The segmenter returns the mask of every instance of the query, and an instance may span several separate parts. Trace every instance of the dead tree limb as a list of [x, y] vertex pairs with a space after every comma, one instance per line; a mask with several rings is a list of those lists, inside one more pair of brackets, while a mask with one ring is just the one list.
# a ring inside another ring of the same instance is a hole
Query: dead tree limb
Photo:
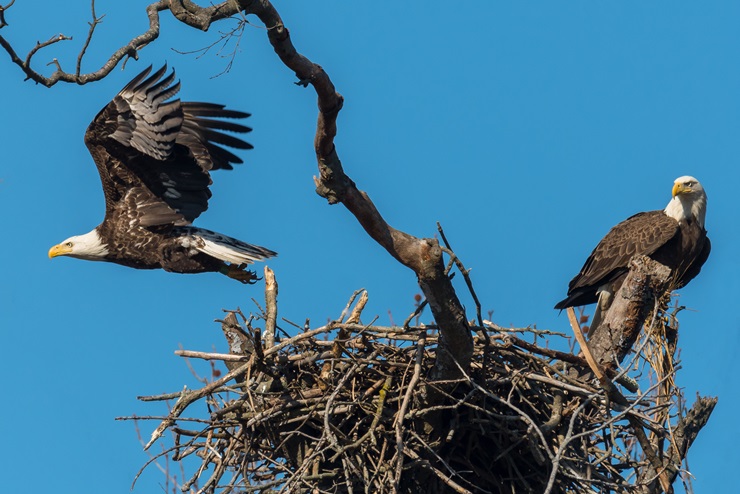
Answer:
[[[98, 70], [83, 74], [78, 71], [72, 72], [67, 72], [63, 70], [59, 62], [53, 59], [56, 70], [48, 78], [32, 67], [33, 57], [42, 49], [57, 42], [73, 39], [62, 34], [55, 35], [45, 42], [39, 42], [28, 54], [25, 59], [21, 58], [11, 44], [4, 36], [0, 35], [0, 45], [8, 54], [12, 62], [20, 68], [26, 75], [26, 80], [32, 80], [49, 88], [59, 82], [64, 82], [82, 85], [102, 79], [108, 75], [119, 63], [129, 58], [138, 59], [138, 51], [159, 37], [160, 27], [159, 12], [168, 9], [169, 0], [160, 0], [149, 5], [146, 10], [149, 21], [149, 28], [143, 33], [133, 38], [113, 53], [109, 58]], [[12, 2], [0, 10], [0, 28], [8, 26], [5, 16]], [[79, 53], [76, 66], [80, 68], [89, 39]], [[92, 27], [87, 37], [91, 38], [94, 30]]]
[[[394, 258], [415, 272], [419, 285], [427, 299], [441, 333], [440, 343], [443, 351], [439, 352], [435, 372], [437, 379], [449, 379], [459, 376], [458, 365], [466, 370], [472, 356], [472, 337], [465, 313], [449, 278], [445, 273], [441, 249], [437, 241], [433, 239], [415, 237], [392, 227], [386, 222], [366, 193], [358, 189], [353, 181], [345, 174], [334, 145], [337, 116], [343, 105], [343, 98], [337, 91], [323, 68], [298, 53], [292, 42], [288, 31], [278, 13], [269, 1], [243, 2], [244, 12], [256, 14], [266, 27], [269, 40], [277, 54], [286, 66], [294, 71], [299, 81], [314, 86], [318, 99], [319, 115], [314, 143], [319, 169], [319, 177], [315, 179], [318, 194], [331, 204], [342, 203], [355, 217], [368, 234]], [[218, 20], [223, 13], [218, 6], [201, 9], [190, 2], [184, 1], [180, 4], [184, 9], [173, 13], [184, 22], [207, 29], [213, 20]]]
[[655, 307], [656, 301], [665, 294], [668, 289], [670, 280], [670, 269], [648, 257], [644, 256], [632, 260], [630, 269], [620, 289], [615, 293], [614, 300], [598, 328], [596, 328], [589, 343], [591, 351], [596, 361], [601, 367], [615, 369], [618, 363], [621, 363], [632, 348], [648, 315]]
[[265, 297], [266, 301], [265, 310], [265, 348], [268, 349], [275, 345], [275, 338], [277, 315], [277, 305], [278, 285], [274, 273], [269, 267], [264, 266], [265, 292]]
[[[670, 484], [676, 480], [689, 449], [697, 437], [699, 432], [707, 423], [718, 401], [717, 397], [704, 397], [698, 396], [696, 401], [686, 415], [680, 418], [671, 436], [671, 445], [662, 472]], [[651, 463], [642, 472], [639, 484], [643, 485], [642, 494], [660, 493], [662, 488], [659, 482], [660, 474]]]

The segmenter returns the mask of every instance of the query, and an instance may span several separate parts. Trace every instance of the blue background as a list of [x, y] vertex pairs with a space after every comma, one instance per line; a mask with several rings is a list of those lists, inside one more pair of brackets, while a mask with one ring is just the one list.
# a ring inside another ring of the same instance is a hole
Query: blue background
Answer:
[[[680, 293], [680, 303], [692, 309], [680, 314], [681, 369], [677, 378], [691, 403], [696, 393], [720, 396], [719, 405], [691, 451], [690, 464], [696, 492], [732, 492], [736, 480], [728, 474], [739, 463], [737, 409], [740, 404], [733, 363], [740, 346], [738, 201], [740, 108], [740, 4], [736, 2], [481, 2], [450, 3], [413, 1], [388, 4], [324, 1], [320, 2], [275, 2], [299, 51], [324, 67], [345, 98], [335, 145], [350, 177], [372, 198], [390, 225], [418, 236], [434, 236], [438, 220], [471, 274], [485, 313], [502, 326], [528, 326], [569, 332], [566, 316], [552, 309], [592, 248], [612, 225], [639, 211], [664, 208], [675, 178], [689, 173], [702, 181], [709, 197], [707, 224], [714, 250], [701, 275]], [[175, 349], [226, 351], [217, 319], [225, 308], [257, 311], [252, 299], [263, 302], [262, 284], [246, 287], [217, 274], [181, 275], [45, 256], [50, 246], [72, 235], [88, 232], [102, 220], [104, 205], [97, 172], [82, 140], [86, 125], [127, 81], [148, 64], [175, 66], [185, 100], [213, 101], [251, 112], [253, 150], [243, 154], [246, 164], [231, 172], [214, 172], [213, 199], [197, 224], [280, 252], [269, 264], [280, 282], [279, 316], [302, 324], [309, 317], [315, 327], [338, 316], [354, 290], [366, 287], [371, 298], [363, 319], [401, 323], [414, 309], [415, 276], [374, 243], [342, 206], [331, 207], [314, 193], [315, 158], [312, 146], [317, 112], [315, 92], [294, 85], [295, 78], [273, 52], [256, 17], [245, 30], [231, 72], [220, 77], [233, 45], [198, 56], [175, 53], [209, 46], [236, 22], [221, 22], [201, 34], [163, 15], [161, 38], [101, 82], [80, 87], [60, 84], [51, 89], [30, 83], [5, 54], [0, 54], [2, 109], [0, 292], [1, 372], [5, 377], [0, 435], [5, 441], [4, 491], [41, 491], [52, 478], [57, 492], [128, 492], [133, 477], [146, 460], [132, 422], [113, 421], [117, 416], [165, 414], [164, 406], [137, 402], [136, 396], [176, 391], [199, 385]], [[62, 32], [75, 38], [38, 52], [34, 66], [48, 76], [52, 57], [70, 72], [88, 29], [89, 1], [37, 4], [20, 0], [5, 15], [10, 25], [0, 31], [24, 58], [35, 42]], [[83, 63], [83, 71], [97, 70], [109, 54], [148, 27], [144, 1], [99, 1], [96, 12], [106, 16]], [[146, 470], [135, 492], [161, 492], [165, 481], [156, 467]], [[473, 318], [473, 303], [459, 278], [457, 288]], [[145, 440], [157, 423], [139, 424]], [[208, 377], [208, 366], [194, 361], [197, 372]]]

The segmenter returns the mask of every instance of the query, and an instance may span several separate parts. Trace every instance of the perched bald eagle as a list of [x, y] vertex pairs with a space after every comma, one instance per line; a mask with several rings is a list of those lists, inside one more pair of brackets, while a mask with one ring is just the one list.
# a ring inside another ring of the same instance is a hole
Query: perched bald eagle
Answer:
[[707, 196], [698, 180], [689, 176], [682, 176], [675, 180], [672, 191], [672, 199], [664, 210], [639, 213], [613, 227], [599, 243], [588, 258], [578, 274], [570, 282], [567, 297], [556, 305], [556, 310], [599, 302], [590, 327], [595, 329], [601, 318], [601, 314], [611, 303], [611, 296], [618, 290], [627, 274], [632, 257], [646, 255], [670, 268], [674, 287], [679, 288], [684, 286], [698, 274], [709, 255], [711, 246], [705, 227]]
[[180, 89], [179, 81], [173, 84], [175, 71], [163, 78], [166, 65], [149, 77], [151, 66], [138, 75], [127, 85], [99, 112], [86, 131], [85, 142], [98, 168], [105, 198], [106, 210], [103, 222], [89, 233], [71, 237], [50, 249], [48, 257], [67, 256], [88, 260], [112, 262], [139, 269], [161, 268], [167, 271], [181, 273], [219, 272], [244, 283], [254, 282], [256, 275], [245, 268], [247, 264], [277, 255], [272, 251], [208, 230], [191, 226], [191, 222], [207, 209], [211, 182], [209, 171], [230, 168], [243, 161], [220, 145], [250, 150], [251, 144], [220, 131], [247, 133], [251, 128], [225, 119], [244, 119], [250, 114], [227, 109], [221, 104], [182, 102], [178, 99], [169, 101]]

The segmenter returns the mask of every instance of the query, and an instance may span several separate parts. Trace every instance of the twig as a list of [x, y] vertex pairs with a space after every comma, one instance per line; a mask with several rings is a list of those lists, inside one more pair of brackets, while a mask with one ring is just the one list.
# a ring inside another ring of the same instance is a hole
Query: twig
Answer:
[[446, 236], [439, 222], [437, 222], [437, 229], [446, 247], [444, 250], [457, 266], [465, 281], [469, 291], [474, 301], [476, 308], [476, 314], [478, 323], [482, 328], [484, 325], [481, 313], [481, 305], [477, 295], [474, 289], [473, 284], [469, 276], [470, 270], [466, 269], [458, 256], [454, 253]]
[[75, 75], [79, 77], [81, 73], [81, 68], [82, 60], [91, 41], [95, 30], [98, 24], [102, 23], [102, 20], [105, 16], [105, 14], [99, 17], [97, 17], [95, 10], [95, 0], [91, 0], [91, 6], [92, 20], [89, 24], [90, 28], [88, 34], [84, 43], [78, 55], [75, 73]]
[[418, 304], [415, 309], [407, 318], [402, 325], [403, 330], [408, 330], [411, 322], [414, 318], [420, 315], [423, 310], [427, 305], [427, 300], [425, 299]]
[[403, 402], [396, 417], [395, 424], [397, 459], [395, 470], [395, 475], [394, 488], [397, 490], [399, 486], [403, 469], [404, 457], [406, 450], [404, 447], [403, 434], [403, 428], [404, 418], [410, 402], [412, 394], [414, 394], [416, 386], [420, 378], [422, 366], [422, 362], [426, 343], [426, 332], [422, 332], [419, 336], [416, 347], [416, 359], [414, 365], [414, 372], [410, 381], [403, 399]]

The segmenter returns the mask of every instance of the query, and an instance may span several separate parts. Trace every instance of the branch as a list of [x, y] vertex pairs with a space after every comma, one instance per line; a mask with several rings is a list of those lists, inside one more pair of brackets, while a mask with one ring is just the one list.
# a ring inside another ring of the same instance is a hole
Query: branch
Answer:
[[[342, 203], [355, 217], [368, 234], [394, 258], [414, 271], [441, 332], [440, 343], [443, 351], [439, 352], [434, 377], [441, 379], [459, 377], [458, 365], [467, 370], [472, 354], [473, 342], [464, 310], [444, 269], [442, 250], [436, 240], [418, 238], [391, 227], [384, 219], [366, 193], [358, 189], [355, 184], [344, 172], [334, 144], [336, 133], [336, 119], [344, 100], [336, 90], [324, 69], [297, 52], [279, 15], [270, 2], [262, 0], [250, 3], [245, 12], [256, 14], [268, 29], [268, 37], [276, 53], [287, 67], [294, 71], [300, 82], [313, 85], [318, 97], [319, 115], [314, 143], [319, 169], [319, 177], [315, 179], [318, 194], [331, 204]], [[187, 7], [187, 19], [199, 18], [212, 9], [198, 9], [189, 2], [183, 2]]]
[[83, 46], [78, 55], [76, 69], [75, 74], [79, 76], [81, 72], [81, 68], [82, 60], [91, 41], [95, 30], [98, 24], [102, 23], [102, 19], [106, 16], [104, 15], [97, 17], [95, 10], [95, 0], [91, 0], [91, 6], [92, 20], [89, 24], [90, 28], [86, 39]]
[[274, 273], [269, 267], [264, 266], [265, 292], [265, 297], [266, 301], [265, 312], [266, 316], [265, 323], [265, 348], [268, 349], [275, 345], [275, 335], [277, 315], [277, 305], [278, 285]]
[[404, 445], [403, 434], [404, 430], [403, 426], [405, 417], [413, 394], [417, 392], [416, 386], [420, 378], [421, 374], [423, 359], [426, 343], [426, 332], [422, 332], [419, 336], [416, 347], [416, 356], [413, 375], [404, 395], [402, 404], [396, 417], [395, 427], [397, 454], [397, 461], [395, 471], [394, 487], [398, 487], [400, 485], [405, 455], [408, 449]]
[[657, 302], [669, 288], [670, 276], [670, 269], [663, 265], [644, 256], [635, 259], [631, 262], [630, 269], [622, 285], [615, 295], [614, 300], [598, 328], [596, 328], [589, 343], [591, 351], [597, 363], [603, 368], [615, 368], [617, 363], [622, 361], [631, 349], [638, 336], [646, 318]]
[[[59, 41], [66, 40], [71, 40], [71, 38], [60, 34], [43, 43], [39, 43], [30, 51], [25, 60], [20, 58], [12, 46], [4, 37], [0, 35], [0, 45], [9, 55], [12, 62], [18, 66], [26, 75], [26, 80], [32, 80], [47, 87], [51, 87], [60, 81], [82, 85], [102, 79], [108, 75], [124, 58], [131, 58], [138, 59], [138, 51], [159, 37], [160, 29], [159, 12], [168, 9], [169, 0], [159, 0], [146, 8], [149, 19], [149, 29], [141, 35], [135, 37], [112, 54], [108, 60], [96, 71], [81, 75], [78, 70], [74, 73], [64, 72], [59, 64], [55, 59], [56, 71], [49, 77], [44, 76], [32, 68], [32, 58], [39, 50]], [[87, 44], [93, 33], [95, 25], [99, 22], [101, 18], [96, 18], [93, 10], [93, 21], [86, 41], [78, 56], [78, 64], [87, 49]], [[3, 13], [10, 5], [0, 9], [0, 28], [4, 23]]]
[[8, 4], [4, 6], [0, 5], [0, 28], [2, 28], [8, 25], [5, 19], [5, 11], [9, 8], [14, 4], [15, 0], [11, 0]]
[[[676, 480], [682, 463], [685, 459], [689, 449], [697, 437], [700, 431], [707, 423], [718, 401], [717, 397], [704, 397], [698, 396], [697, 400], [685, 416], [680, 419], [672, 433], [672, 441], [669, 458], [663, 472], [671, 485]], [[653, 465], [649, 465], [641, 475], [642, 479], [653, 479], [659, 476]], [[658, 484], [654, 480], [645, 492], [658, 492]]]

